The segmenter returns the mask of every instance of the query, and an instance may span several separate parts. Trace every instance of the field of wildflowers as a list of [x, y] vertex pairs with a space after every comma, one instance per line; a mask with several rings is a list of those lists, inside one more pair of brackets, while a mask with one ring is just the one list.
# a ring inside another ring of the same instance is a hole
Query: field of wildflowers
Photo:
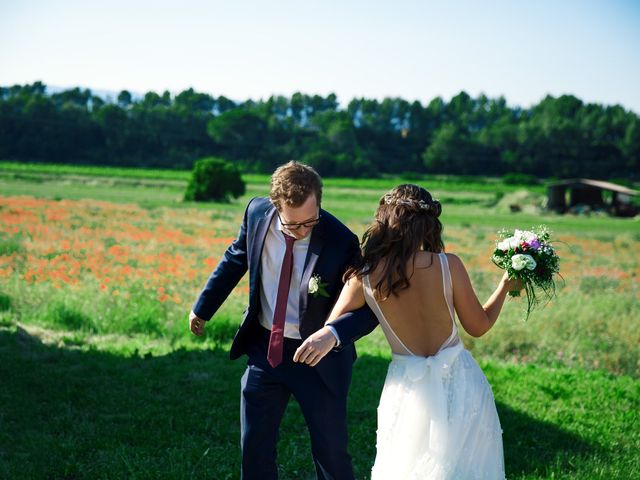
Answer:
[[[178, 203], [176, 187], [132, 186], [127, 199], [100, 184], [60, 179], [41, 181], [4, 177], [0, 182], [12, 195], [0, 194], [0, 373], [5, 387], [0, 395], [0, 478], [238, 478], [237, 388], [243, 362], [228, 362], [226, 353], [246, 301], [247, 285], [245, 278], [208, 327], [206, 339], [194, 338], [187, 330], [187, 315], [193, 299], [235, 235], [248, 197], [266, 192], [266, 178], [255, 177], [245, 198], [231, 204], [206, 206]], [[482, 302], [502, 274], [490, 261], [498, 228], [528, 228], [544, 222], [551, 228], [562, 263], [557, 297], [524, 322], [524, 306], [517, 300], [509, 302], [495, 327], [480, 340], [464, 335], [465, 344], [481, 363], [493, 387], [505, 432], [505, 453], [509, 478], [629, 478], [629, 472], [640, 472], [640, 461], [634, 453], [640, 445], [637, 411], [640, 406], [640, 335], [638, 325], [640, 224], [633, 220], [502, 214], [491, 209], [494, 193], [484, 187], [439, 183], [435, 192], [443, 200], [446, 248], [463, 259]], [[359, 342], [360, 359], [357, 363], [350, 400], [352, 449], [359, 478], [365, 478], [375, 452], [375, 407], [389, 355], [379, 330]], [[359, 234], [363, 233], [380, 196], [387, 187], [383, 181], [341, 182], [327, 183], [324, 205]], [[312, 478], [308, 441], [298, 408], [292, 403], [284, 422], [281, 445], [282, 478]], [[153, 204], [144, 203], [153, 190]]]

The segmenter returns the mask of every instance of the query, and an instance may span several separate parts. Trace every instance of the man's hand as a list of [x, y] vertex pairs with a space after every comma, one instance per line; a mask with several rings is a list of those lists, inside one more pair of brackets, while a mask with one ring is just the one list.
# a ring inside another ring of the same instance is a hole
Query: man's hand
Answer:
[[294, 362], [305, 363], [312, 367], [316, 366], [324, 356], [336, 346], [337, 342], [336, 338], [328, 327], [324, 327], [319, 330], [307, 338], [296, 351], [293, 358]]
[[190, 329], [192, 333], [198, 336], [202, 336], [204, 334], [204, 330], [206, 322], [200, 318], [191, 310], [189, 317], [189, 321]]

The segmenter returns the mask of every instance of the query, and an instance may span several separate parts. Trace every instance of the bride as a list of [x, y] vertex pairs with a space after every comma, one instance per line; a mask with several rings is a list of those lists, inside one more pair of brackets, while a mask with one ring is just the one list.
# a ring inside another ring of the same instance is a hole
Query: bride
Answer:
[[[392, 351], [392, 356], [378, 408], [377, 453], [371, 476], [372, 480], [431, 479], [504, 479], [502, 432], [490, 386], [480, 368], [459, 338], [455, 320], [456, 313], [463, 328], [472, 336], [479, 337], [488, 331], [496, 321], [508, 291], [522, 288], [520, 284], [504, 275], [484, 306], [480, 305], [462, 261], [453, 254], [445, 253], [442, 239], [441, 206], [425, 189], [416, 185], [399, 185], [381, 198], [373, 224], [364, 235], [362, 260], [345, 274], [346, 283], [327, 323], [340, 322], [342, 314], [368, 304], [376, 315]], [[299, 355], [299, 361], [315, 366], [320, 360], [323, 352], [318, 355]], [[306, 344], [314, 344], [311, 336], [298, 350], [304, 353]]]

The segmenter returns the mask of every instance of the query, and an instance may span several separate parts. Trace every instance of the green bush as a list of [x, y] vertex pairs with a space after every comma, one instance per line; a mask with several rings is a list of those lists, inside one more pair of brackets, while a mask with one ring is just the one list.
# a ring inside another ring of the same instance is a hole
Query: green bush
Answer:
[[184, 197], [186, 201], [229, 201], [230, 197], [237, 198], [244, 194], [246, 187], [238, 168], [232, 164], [222, 159], [214, 157], [207, 157], [197, 161], [194, 166], [192, 177], [189, 183]]

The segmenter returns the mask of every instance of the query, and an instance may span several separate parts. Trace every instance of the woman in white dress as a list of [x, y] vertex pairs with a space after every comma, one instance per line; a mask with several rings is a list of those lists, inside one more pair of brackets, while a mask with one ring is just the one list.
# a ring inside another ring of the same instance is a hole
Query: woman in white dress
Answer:
[[[456, 255], [445, 253], [442, 239], [441, 206], [424, 188], [414, 185], [400, 185], [381, 198], [373, 224], [363, 236], [363, 260], [345, 274], [346, 284], [328, 320], [328, 324], [344, 313], [368, 304], [376, 315], [392, 350], [392, 356], [378, 409], [377, 453], [371, 476], [372, 480], [435, 479], [504, 479], [502, 432], [491, 389], [485, 376], [458, 336], [455, 318], [456, 312], [463, 328], [473, 337], [480, 337], [495, 324], [508, 291], [522, 288], [518, 283], [503, 276], [496, 289], [483, 306], [479, 303], [464, 265]], [[302, 357], [301, 361], [313, 366], [322, 359], [322, 352]], [[306, 345], [312, 346], [315, 338], [309, 338], [300, 348], [304, 353]]]

